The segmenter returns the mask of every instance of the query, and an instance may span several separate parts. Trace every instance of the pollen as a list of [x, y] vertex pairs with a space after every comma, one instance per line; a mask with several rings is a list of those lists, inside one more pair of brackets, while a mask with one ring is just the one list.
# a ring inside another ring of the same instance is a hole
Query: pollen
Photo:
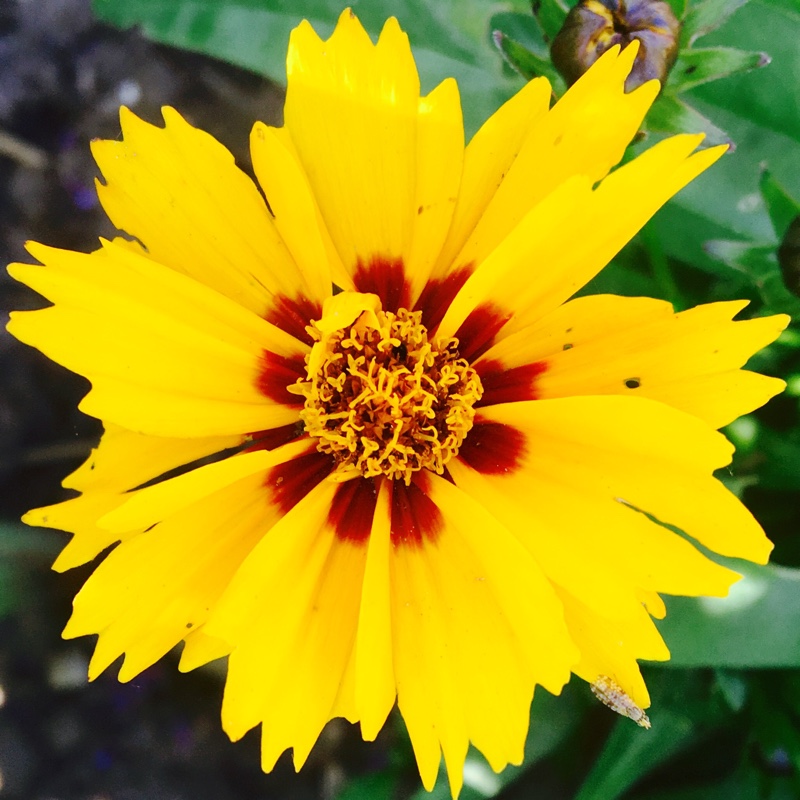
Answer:
[[484, 391], [478, 374], [458, 352], [458, 340], [449, 337], [430, 342], [421, 313], [399, 309], [397, 313], [379, 311], [362, 313], [353, 324], [326, 337], [313, 325], [309, 329], [325, 350], [308, 379], [299, 381], [289, 390], [305, 396], [305, 406], [300, 415], [308, 435], [316, 438], [318, 451], [332, 455], [337, 463], [334, 478], [341, 480], [362, 476], [401, 479], [408, 485], [414, 473], [426, 468], [442, 475], [446, 464], [456, 453], [473, 424], [476, 404]]

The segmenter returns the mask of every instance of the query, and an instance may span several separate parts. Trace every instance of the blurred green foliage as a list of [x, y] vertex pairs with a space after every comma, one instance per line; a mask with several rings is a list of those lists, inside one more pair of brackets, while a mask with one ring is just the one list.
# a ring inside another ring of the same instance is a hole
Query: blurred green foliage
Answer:
[[[670, 598], [668, 618], [659, 624], [674, 656], [670, 664], [645, 666], [653, 700], [650, 732], [615, 717], [592, 699], [585, 684], [574, 680], [559, 699], [537, 691], [524, 766], [495, 775], [478, 754], [469, 755], [463, 799], [537, 797], [612, 800], [778, 800], [800, 797], [800, 522], [800, 486], [800, 334], [792, 329], [753, 362], [754, 369], [789, 378], [789, 391], [768, 407], [728, 428], [738, 452], [731, 470], [721, 477], [749, 504], [776, 543], [777, 566], [739, 565], [744, 577], [727, 599]], [[637, 239], [585, 291], [664, 297], [680, 307], [741, 296], [751, 299], [750, 314], [800, 311], [800, 301], [785, 286], [775, 252], [792, 219], [800, 210], [800, 0], [670, 0], [676, 14], [683, 18], [682, 53], [648, 124], [651, 134], [631, 150], [648, 147], [657, 131], [706, 130], [712, 139], [730, 137], [738, 147], [661, 211]], [[410, 36], [426, 90], [451, 74], [459, 80], [468, 135], [523, 83], [522, 75], [547, 74], [559, 94], [565, 87], [549, 61], [547, 46], [572, 3], [542, 0], [535, 19], [526, 0], [353, 0], [350, 4], [374, 36], [387, 16], [396, 15]], [[305, 16], [323, 36], [329, 34], [345, 2], [331, 0], [93, 0], [97, 15], [120, 28], [138, 25], [153, 39], [216, 56], [282, 83], [288, 32]], [[440, 780], [432, 795], [413, 789], [413, 755], [400, 730], [387, 768], [351, 779], [338, 799], [450, 797], [446, 781]]]

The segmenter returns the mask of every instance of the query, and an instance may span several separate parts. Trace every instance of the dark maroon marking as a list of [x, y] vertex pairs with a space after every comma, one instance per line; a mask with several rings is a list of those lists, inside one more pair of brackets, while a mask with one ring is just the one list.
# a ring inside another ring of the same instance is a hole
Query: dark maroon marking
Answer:
[[425, 491], [429, 488], [429, 480], [423, 471], [415, 474], [411, 484], [407, 486], [400, 480], [393, 481], [390, 507], [391, 515], [391, 540], [394, 547], [407, 546], [419, 547], [426, 541], [435, 542], [444, 527], [444, 521], [441, 512]]
[[306, 378], [306, 373], [303, 355], [298, 355], [294, 357], [284, 357], [265, 350], [261, 357], [256, 385], [259, 391], [266, 397], [276, 402], [291, 406], [302, 406], [304, 402], [303, 396], [290, 393], [287, 387], [293, 384], [300, 378]]
[[403, 260], [399, 258], [391, 259], [379, 256], [373, 256], [367, 265], [358, 260], [353, 277], [354, 286], [358, 292], [377, 294], [381, 301], [383, 311], [396, 312], [401, 308], [408, 308], [410, 301], [410, 285], [406, 277]]
[[512, 312], [506, 311], [495, 305], [486, 303], [477, 306], [462, 324], [454, 336], [459, 342], [458, 350], [461, 357], [471, 361], [476, 359], [490, 348], [497, 334], [504, 326], [512, 316]]
[[271, 450], [295, 440], [304, 434], [304, 429], [302, 423], [298, 422], [272, 429], [260, 431], [249, 434], [250, 444], [245, 448], [245, 452], [251, 452], [261, 450]]
[[324, 479], [334, 469], [334, 460], [330, 455], [314, 451], [269, 469], [265, 479], [265, 485], [272, 491], [275, 503], [279, 506], [283, 514], [287, 513]]
[[474, 266], [470, 264], [452, 271], [445, 279], [435, 279], [428, 281], [413, 309], [422, 311], [422, 321], [429, 332], [434, 331], [439, 325], [452, 302], [474, 270]]
[[478, 421], [468, 433], [459, 450], [458, 457], [478, 472], [487, 475], [505, 474], [514, 471], [520, 466], [521, 458], [526, 448], [526, 437], [522, 432], [510, 425], [489, 421]]
[[360, 544], [368, 541], [371, 531], [377, 499], [378, 484], [376, 478], [357, 478], [338, 485], [328, 515], [328, 521], [333, 526], [336, 536], [341, 540]]
[[292, 299], [284, 295], [276, 295], [273, 299], [273, 307], [264, 315], [265, 320], [278, 327], [306, 344], [313, 345], [314, 340], [305, 329], [312, 321], [320, 319], [322, 315], [322, 309], [319, 303], [303, 296]]
[[476, 403], [474, 407], [480, 407], [512, 402], [535, 400], [538, 396], [535, 380], [547, 370], [547, 362], [536, 362], [507, 370], [499, 360], [486, 360], [475, 365], [475, 369], [480, 376], [484, 391], [481, 400]]

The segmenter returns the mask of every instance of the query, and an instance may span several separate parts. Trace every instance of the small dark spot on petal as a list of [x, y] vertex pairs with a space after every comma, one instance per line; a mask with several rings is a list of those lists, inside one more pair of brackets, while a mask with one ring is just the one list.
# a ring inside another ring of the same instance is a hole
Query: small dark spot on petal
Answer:
[[572, 349], [574, 345], [571, 343], [565, 343], [562, 348], [565, 351]]
[[629, 389], [635, 389], [640, 387], [641, 383], [639, 378], [630, 378], [625, 380], [625, 386]]
[[424, 208], [421, 204], [418, 208], [418, 212], [417, 210], [418, 215], [422, 214], [424, 210]]

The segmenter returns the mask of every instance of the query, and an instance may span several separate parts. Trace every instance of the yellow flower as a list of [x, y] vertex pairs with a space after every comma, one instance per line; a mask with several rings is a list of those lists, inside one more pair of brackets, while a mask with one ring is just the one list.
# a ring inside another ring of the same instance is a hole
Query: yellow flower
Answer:
[[730, 461], [732, 446], [714, 429], [763, 404], [784, 384], [739, 368], [787, 324], [784, 316], [731, 322], [745, 302], [715, 303], [677, 314], [665, 301], [611, 296], [569, 297], [597, 273], [666, 200], [718, 158], [724, 147], [694, 152], [702, 136], [675, 136], [612, 172], [658, 91], [655, 81], [624, 93], [636, 46], [608, 51], [551, 110], [548, 82], [533, 80], [491, 118], [465, 149], [457, 86], [449, 79], [423, 98], [407, 38], [391, 18], [375, 46], [349, 10], [325, 43], [303, 22], [290, 37], [284, 128], [255, 124], [251, 141], [253, 164], [265, 198], [222, 146], [167, 107], [161, 129], [122, 109], [123, 141], [96, 141], [92, 148], [105, 180], [97, 189], [112, 222], [137, 241], [114, 240], [88, 255], [31, 244], [29, 252], [45, 266], [13, 264], [11, 274], [52, 301], [51, 308], [13, 314], [11, 332], [92, 382], [80, 408], [104, 422], [105, 436], [88, 461], [63, 483], [80, 496], [28, 514], [25, 521], [74, 533], [54, 565], [60, 571], [85, 563], [119, 541], [77, 594], [65, 637], [99, 633], [91, 678], [125, 653], [119, 679], [127, 681], [183, 640], [182, 670], [229, 655], [222, 720], [233, 740], [262, 723], [262, 766], [268, 771], [287, 747], [300, 767], [327, 721], [338, 715], [360, 724], [364, 738], [375, 738], [395, 701], [405, 719], [425, 786], [433, 786], [442, 753], [456, 795], [469, 741], [482, 751], [494, 769], [521, 762], [534, 686], [558, 693], [573, 671], [635, 718], [649, 702], [636, 659], [667, 659], [669, 654], [649, 617], [665, 613], [660, 594], [724, 595], [737, 576], [646, 515], [676, 526], [710, 550], [763, 563], [772, 547], [751, 515], [711, 474]]

